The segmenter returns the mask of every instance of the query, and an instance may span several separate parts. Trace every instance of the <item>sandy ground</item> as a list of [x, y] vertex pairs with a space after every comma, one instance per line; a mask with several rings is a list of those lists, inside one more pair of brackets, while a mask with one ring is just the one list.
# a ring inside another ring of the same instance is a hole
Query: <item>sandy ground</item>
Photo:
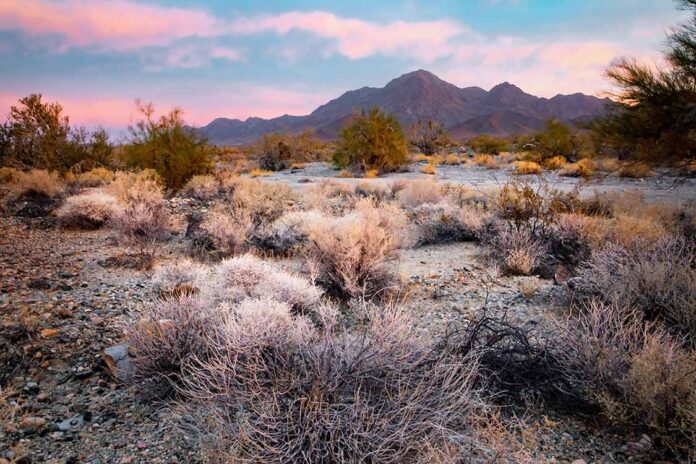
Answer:
[[411, 165], [411, 172], [394, 173], [375, 179], [357, 179], [336, 178], [338, 171], [332, 168], [329, 163], [307, 163], [304, 169], [279, 171], [264, 179], [271, 181], [285, 181], [296, 187], [331, 178], [343, 182], [365, 182], [384, 183], [399, 179], [433, 179], [443, 182], [450, 182], [470, 186], [475, 189], [485, 190], [498, 187], [513, 179], [523, 179], [535, 184], [545, 181], [549, 186], [569, 192], [577, 187], [583, 195], [590, 195], [596, 192], [641, 192], [648, 200], [661, 201], [696, 201], [696, 178], [677, 177], [667, 172], [658, 172], [655, 176], [643, 179], [631, 179], [614, 176], [598, 177], [588, 180], [560, 176], [554, 172], [548, 172], [541, 176], [532, 175], [524, 176], [516, 176], [508, 169], [489, 170], [484, 168], [459, 165], [451, 166], [446, 165], [438, 166], [436, 175], [426, 175], [418, 171], [419, 165]]

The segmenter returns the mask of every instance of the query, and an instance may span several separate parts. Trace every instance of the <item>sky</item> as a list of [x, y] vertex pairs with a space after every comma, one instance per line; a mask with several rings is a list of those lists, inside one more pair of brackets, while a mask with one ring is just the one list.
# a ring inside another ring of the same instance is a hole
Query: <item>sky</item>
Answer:
[[658, 65], [668, 29], [684, 17], [672, 0], [356, 0], [345, 1], [211, 0], [192, 2], [175, 0], [0, 0], [0, 121], [5, 119], [10, 107], [22, 96], [38, 92], [51, 101], [60, 101], [73, 124], [123, 129], [137, 117], [135, 99], [153, 103], [160, 112], [180, 107], [188, 124], [205, 125], [216, 117], [239, 118], [305, 114], [345, 91], [365, 86], [382, 87], [392, 79], [416, 69], [426, 69], [460, 87], [475, 85], [487, 89], [505, 80], [541, 97], [578, 92], [602, 96], [610, 87], [601, 72], [612, 59], [625, 54]]

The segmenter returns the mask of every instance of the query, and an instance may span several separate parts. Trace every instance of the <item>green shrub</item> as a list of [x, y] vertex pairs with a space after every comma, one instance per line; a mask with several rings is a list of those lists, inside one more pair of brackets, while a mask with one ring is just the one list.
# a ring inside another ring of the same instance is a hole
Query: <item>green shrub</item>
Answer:
[[163, 179], [169, 188], [178, 189], [184, 186], [188, 180], [194, 176], [207, 173], [211, 167], [211, 151], [206, 141], [197, 135], [195, 131], [185, 126], [180, 109], [175, 109], [158, 119], [154, 119], [154, 107], [150, 104], [138, 104], [139, 111], [143, 114], [144, 118], [133, 126], [129, 127], [130, 137], [129, 143], [124, 146], [124, 157], [127, 164], [131, 167], [146, 169], [154, 169]]
[[390, 170], [407, 162], [407, 142], [400, 124], [393, 116], [387, 115], [376, 107], [367, 112], [356, 114], [351, 124], [342, 130], [338, 148], [334, 156], [334, 162], [340, 168], [350, 167], [355, 170], [364, 172], [374, 168], [383, 171]]
[[544, 130], [536, 134], [534, 144], [536, 149], [541, 155], [543, 160], [556, 156], [561, 156], [568, 158], [576, 156], [579, 150], [579, 142], [569, 127], [558, 121], [550, 119], [546, 122], [546, 126]]
[[487, 135], [480, 135], [468, 141], [468, 143], [475, 152], [481, 154], [497, 155], [506, 150], [508, 146], [507, 140], [502, 139]]

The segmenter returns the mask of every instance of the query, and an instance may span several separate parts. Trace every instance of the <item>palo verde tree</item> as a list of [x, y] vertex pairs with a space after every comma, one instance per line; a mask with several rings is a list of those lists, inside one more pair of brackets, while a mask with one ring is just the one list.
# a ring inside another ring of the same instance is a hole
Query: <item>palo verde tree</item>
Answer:
[[355, 114], [353, 121], [342, 130], [337, 151], [334, 155], [334, 162], [339, 167], [349, 167], [357, 171], [364, 171], [375, 169], [382, 171], [388, 171], [407, 162], [408, 144], [401, 126], [396, 118], [383, 112], [375, 107], [368, 111]]
[[161, 176], [168, 187], [174, 189], [179, 189], [193, 176], [208, 172], [211, 167], [211, 150], [205, 139], [197, 134], [194, 129], [185, 126], [180, 109], [175, 109], [157, 119], [154, 115], [155, 111], [152, 103], [144, 104], [137, 102], [137, 106], [144, 119], [129, 127], [129, 141], [124, 147], [124, 159], [128, 166], [143, 169], [153, 169]]
[[657, 162], [678, 162], [696, 159], [696, 0], [679, 0], [680, 6], [691, 13], [690, 18], [686, 23], [674, 28], [669, 36], [665, 56], [668, 66], [658, 69], [639, 63], [634, 59], [623, 57], [612, 62], [605, 73], [618, 88], [612, 95], [618, 104], [617, 109], [593, 125], [603, 143], [622, 157]]

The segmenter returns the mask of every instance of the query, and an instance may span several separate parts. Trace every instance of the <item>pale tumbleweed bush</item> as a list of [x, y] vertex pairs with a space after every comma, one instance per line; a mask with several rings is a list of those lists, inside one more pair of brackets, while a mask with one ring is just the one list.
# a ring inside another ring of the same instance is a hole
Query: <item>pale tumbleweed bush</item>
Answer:
[[66, 227], [86, 229], [96, 229], [102, 227], [119, 214], [121, 213], [122, 207], [115, 197], [101, 191], [96, 190], [67, 198], [64, 204], [60, 207], [56, 213], [62, 225]]
[[201, 200], [209, 200], [218, 195], [220, 188], [220, 183], [216, 178], [210, 175], [197, 175], [188, 180], [183, 189], [184, 195]]
[[24, 195], [31, 196], [42, 196], [48, 198], [54, 198], [59, 196], [65, 192], [65, 184], [57, 172], [44, 170], [32, 170], [25, 172], [20, 172], [15, 183], [12, 186], [13, 191], [20, 196]]

